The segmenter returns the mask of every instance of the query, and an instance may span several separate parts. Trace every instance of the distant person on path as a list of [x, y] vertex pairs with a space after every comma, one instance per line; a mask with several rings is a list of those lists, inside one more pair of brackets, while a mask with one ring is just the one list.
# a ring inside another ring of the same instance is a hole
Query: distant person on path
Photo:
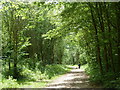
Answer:
[[79, 61], [78, 68], [79, 68], [79, 70], [81, 65]]

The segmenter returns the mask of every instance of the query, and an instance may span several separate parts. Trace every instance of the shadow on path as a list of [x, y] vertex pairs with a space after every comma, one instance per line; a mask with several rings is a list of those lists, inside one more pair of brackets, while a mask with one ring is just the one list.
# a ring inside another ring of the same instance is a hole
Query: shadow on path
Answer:
[[52, 82], [53, 83], [48, 84], [46, 88], [100, 88], [100, 87], [90, 84], [89, 79], [88, 81], [89, 77], [89, 76], [86, 75], [84, 71], [85, 70], [79, 69], [74, 68], [76, 67], [70, 67], [73, 68], [71, 71], [64, 75], [58, 78]]

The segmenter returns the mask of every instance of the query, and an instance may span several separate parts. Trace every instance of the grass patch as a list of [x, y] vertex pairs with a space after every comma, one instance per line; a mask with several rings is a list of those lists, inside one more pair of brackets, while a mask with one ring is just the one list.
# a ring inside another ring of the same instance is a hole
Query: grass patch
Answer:
[[84, 64], [86, 65], [82, 65], [80, 68], [84, 70], [87, 69], [88, 65], [89, 64]]

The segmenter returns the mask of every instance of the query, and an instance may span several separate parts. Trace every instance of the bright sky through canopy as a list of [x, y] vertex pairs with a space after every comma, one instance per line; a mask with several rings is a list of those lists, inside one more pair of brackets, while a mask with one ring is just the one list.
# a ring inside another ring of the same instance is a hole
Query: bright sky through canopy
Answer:
[[[40, 2], [119, 2], [120, 0], [16, 0], [19, 1], [26, 2], [24, 1], [31, 2], [37, 1]], [[17, 1], [15, 0], [0, 0], [1, 1]]]

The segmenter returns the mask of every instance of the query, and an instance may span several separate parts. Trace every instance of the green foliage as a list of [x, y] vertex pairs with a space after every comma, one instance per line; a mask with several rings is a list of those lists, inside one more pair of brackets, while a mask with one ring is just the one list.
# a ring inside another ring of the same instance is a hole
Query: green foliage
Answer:
[[15, 78], [14, 80], [12, 76], [9, 76], [8, 79], [3, 78], [2, 81], [2, 85], [0, 87], [3, 88], [18, 88], [19, 84], [18, 84], [16, 79]]
[[[24, 3], [15, 0], [14, 2], [10, 1], [6, 2], [2, 2], [2, 9], [0, 9], [2, 13], [0, 21], [2, 22], [2, 26], [0, 28], [2, 28], [2, 55], [8, 58], [2, 60], [3, 68], [3, 78], [9, 78], [11, 82], [13, 82], [17, 87], [16, 81], [8, 76], [12, 76], [17, 79], [26, 78], [33, 81], [38, 80], [51, 78], [59, 74], [63, 74], [67, 71], [66, 67], [59, 65], [53, 65], [56, 64], [72, 64], [74, 65], [79, 63], [84, 64], [88, 63], [88, 68], [86, 69], [91, 78], [89, 79], [92, 81], [100, 84], [101, 83], [108, 87], [119, 87], [120, 57], [120, 36], [119, 38], [120, 32], [119, 22], [120, 20], [120, 11], [118, 3], [94, 3], [90, 2], [84, 3], [75, 2], [71, 3], [57, 2], [58, 3], [50, 2], [51, 3], [45, 2], [28, 2]], [[116, 78], [113, 78], [115, 74]]]
[[[36, 85], [37, 85], [39, 84], [36, 83], [34, 84], [35, 81], [39, 81], [42, 83], [38, 83], [41, 84], [46, 83], [41, 81], [46, 80], [47, 80], [59, 75], [64, 74], [69, 71], [68, 67], [67, 67], [64, 65], [47, 65], [45, 68], [44, 66], [45, 70], [43, 74], [40, 69], [37, 68], [36, 70], [31, 70], [27, 68], [22, 69], [19, 73], [20, 73], [21, 77], [19, 75], [19, 79], [17, 80], [18, 79], [13, 79], [13, 77], [9, 75], [6, 79], [6, 77], [3, 77], [1, 82], [2, 82], [1, 88], [14, 88], [23, 87], [27, 87], [26, 85], [30, 86], [29, 85], [30, 83], [28, 82], [33, 82], [32, 86], [33, 84], [34, 86], [35, 84], [35, 86], [32, 87], [39, 87], [37, 86]], [[9, 73], [10, 73], [12, 72], [8, 72], [4, 71], [8, 74]], [[5, 76], [4, 74], [1, 75]]]
[[[99, 71], [98, 73], [99, 69], [94, 67], [94, 66], [86, 64], [88, 65], [82, 68], [85, 68], [86, 73], [90, 76], [90, 82], [95, 84], [100, 85], [106, 88], [118, 88], [119, 90], [120, 86], [120, 82], [119, 84], [120, 78], [118, 77], [119, 75], [119, 74], [111, 72], [108, 72], [102, 75], [100, 73]], [[90, 67], [91, 66], [93, 67]]]
[[28, 88], [29, 86], [29, 89], [31, 85], [32, 88], [37, 88], [44, 87], [46, 84], [46, 82], [40, 81], [41, 82], [36, 82], [32, 80], [27, 80], [27, 79], [16, 81], [18, 80], [11, 78], [13, 77], [9, 77], [9, 79], [7, 79], [3, 78], [2, 83], [0, 85], [0, 89], [5, 88]]
[[104, 75], [102, 79], [103, 83], [104, 86], [110, 88], [120, 88], [120, 78], [116, 76], [119, 76], [117, 73], [115, 74], [111, 72], [107, 72], [109, 73], [106, 73], [106, 75]]
[[91, 70], [89, 74], [90, 76], [90, 81], [96, 83], [98, 85], [102, 85], [103, 81], [102, 80], [103, 78], [101, 74], [99, 73], [95, 73], [98, 71], [96, 70], [92, 70], [92, 72]]
[[[14, 68], [12, 68], [9, 70], [7, 65], [4, 65], [3, 69], [2, 67], [2, 72], [3, 78], [7, 78], [12, 77], [13, 79], [14, 73]], [[16, 74], [17, 72], [17, 77], [20, 78], [22, 77], [21, 74], [22, 69], [19, 67], [18, 69], [17, 67], [17, 71]]]
[[43, 75], [39, 69], [35, 70], [34, 71], [27, 68], [25, 68], [21, 73], [21, 74], [23, 77], [23, 79], [26, 79], [31, 81], [35, 81], [40, 80], [47, 79], [46, 75], [43, 73]]
[[[24, 66], [23, 65], [24, 68], [19, 69], [17, 74], [18, 76], [18, 80], [22, 79], [26, 79], [32, 81], [30, 80], [34, 81], [46, 79], [51, 79], [52, 77], [66, 73], [68, 71], [69, 71], [65, 65], [48, 65], [44, 67], [44, 66], [39, 67], [39, 68], [33, 69], [32, 68], [30, 69]], [[3, 68], [3, 70], [2, 74], [4, 77], [5, 78], [9, 78], [11, 76], [12, 77], [14, 73], [13, 74], [13, 69], [5, 71], [7, 70]], [[43, 73], [43, 69], [41, 69], [42, 68], [44, 68], [44, 71]]]
[[63, 74], [69, 71], [66, 66], [62, 65], [47, 65], [45, 68], [45, 74], [49, 79], [55, 76]]

